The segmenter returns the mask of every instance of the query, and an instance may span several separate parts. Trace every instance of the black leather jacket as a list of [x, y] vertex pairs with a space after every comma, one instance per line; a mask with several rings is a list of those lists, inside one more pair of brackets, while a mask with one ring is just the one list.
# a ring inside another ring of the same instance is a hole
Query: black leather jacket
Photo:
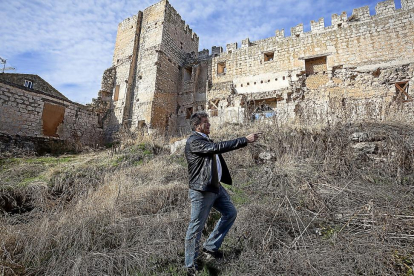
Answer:
[[241, 148], [247, 145], [247, 138], [243, 137], [232, 140], [215, 143], [207, 138], [196, 132], [193, 132], [186, 142], [185, 151], [185, 155], [188, 163], [189, 183], [190, 190], [191, 189], [202, 191], [207, 191], [217, 193], [219, 192], [219, 187], [211, 186], [212, 162], [214, 154], [218, 154], [221, 163], [222, 173], [221, 182], [231, 185], [232, 181], [228, 168], [221, 154], [227, 152]]

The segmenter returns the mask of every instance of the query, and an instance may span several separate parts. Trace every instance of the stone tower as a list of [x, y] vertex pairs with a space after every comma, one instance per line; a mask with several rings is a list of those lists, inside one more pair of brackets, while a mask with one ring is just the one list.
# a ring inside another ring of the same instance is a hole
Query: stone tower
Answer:
[[189, 27], [167, 0], [162, 0], [134, 16], [126, 19], [119, 24], [113, 58], [112, 67], [105, 71], [102, 82], [101, 97], [110, 103], [111, 117], [107, 122], [106, 129], [117, 131], [122, 126], [133, 129], [144, 127], [154, 129], [174, 131], [176, 122], [177, 98], [182, 72], [182, 67], [188, 57], [188, 53], [197, 53], [198, 49], [199, 38]]

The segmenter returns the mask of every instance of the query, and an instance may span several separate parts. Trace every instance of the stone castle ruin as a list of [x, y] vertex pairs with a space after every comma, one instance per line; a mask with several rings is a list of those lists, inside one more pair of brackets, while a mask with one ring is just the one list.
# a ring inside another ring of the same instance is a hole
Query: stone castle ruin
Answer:
[[122, 129], [148, 131], [157, 131], [174, 135], [188, 133], [190, 115], [197, 110], [205, 110], [209, 115], [213, 125], [220, 126], [226, 123], [242, 124], [249, 121], [269, 118], [278, 124], [293, 123], [304, 125], [325, 125], [356, 122], [389, 120], [414, 121], [414, 0], [401, 0], [401, 9], [396, 9], [393, 0], [378, 3], [375, 8], [376, 14], [371, 16], [368, 6], [354, 9], [350, 16], [345, 13], [332, 15], [332, 26], [325, 26], [323, 18], [311, 22], [311, 31], [304, 32], [303, 23], [291, 28], [291, 36], [286, 37], [283, 30], [276, 30], [275, 36], [257, 41], [243, 40], [240, 46], [236, 43], [227, 44], [225, 51], [221, 46], [213, 46], [211, 52], [207, 50], [198, 51], [199, 39], [167, 0], [162, 0], [120, 23], [118, 27], [112, 66], [104, 72], [98, 98], [89, 107], [73, 103], [37, 75], [11, 74], [0, 74], [0, 145], [11, 144], [23, 137], [68, 141], [77, 144], [94, 146], [111, 140]]
[[291, 36], [286, 37], [283, 30], [276, 30], [275, 36], [257, 41], [243, 40], [241, 47], [236, 43], [227, 44], [226, 50], [219, 46], [213, 46], [211, 52], [205, 50], [198, 52], [199, 37], [190, 28], [167, 0], [163, 0], [119, 23], [112, 66], [104, 72], [99, 99], [108, 105], [103, 126], [107, 134], [118, 130], [122, 126], [131, 129], [154, 129], [176, 133], [186, 133], [189, 129], [188, 118], [196, 110], [206, 110], [214, 123], [242, 123], [248, 120], [258, 120], [271, 117], [279, 122], [294, 122], [302, 124], [334, 124], [338, 122], [353, 122], [367, 120], [384, 120], [396, 116], [410, 120], [414, 119], [412, 96], [414, 62], [414, 0], [401, 0], [402, 9], [396, 9], [393, 0], [378, 3], [375, 8], [376, 14], [371, 16], [368, 6], [354, 9], [350, 17], [345, 13], [332, 15], [332, 26], [325, 26], [323, 18], [311, 22], [311, 32], [304, 32], [303, 23], [291, 28]]

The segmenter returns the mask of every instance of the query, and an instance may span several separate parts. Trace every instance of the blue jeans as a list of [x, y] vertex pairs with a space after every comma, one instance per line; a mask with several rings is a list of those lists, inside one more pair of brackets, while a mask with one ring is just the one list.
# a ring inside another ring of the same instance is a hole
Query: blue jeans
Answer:
[[197, 259], [199, 248], [199, 241], [205, 224], [211, 209], [213, 207], [222, 214], [214, 229], [202, 247], [209, 251], [217, 251], [220, 247], [224, 238], [233, 224], [237, 216], [237, 212], [226, 190], [220, 184], [220, 190], [218, 194], [210, 192], [203, 192], [190, 189], [189, 192], [189, 197], [191, 200], [191, 217], [185, 240], [185, 266], [189, 268], [196, 266], [195, 261]]

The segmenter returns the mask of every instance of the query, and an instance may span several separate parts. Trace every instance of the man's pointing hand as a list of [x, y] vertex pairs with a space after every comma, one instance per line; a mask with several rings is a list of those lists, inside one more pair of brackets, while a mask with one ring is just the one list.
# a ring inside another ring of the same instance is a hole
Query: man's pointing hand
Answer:
[[256, 132], [258, 133], [253, 133], [246, 136], [246, 138], [248, 141], [248, 143], [252, 143], [257, 141], [262, 133], [263, 132]]

